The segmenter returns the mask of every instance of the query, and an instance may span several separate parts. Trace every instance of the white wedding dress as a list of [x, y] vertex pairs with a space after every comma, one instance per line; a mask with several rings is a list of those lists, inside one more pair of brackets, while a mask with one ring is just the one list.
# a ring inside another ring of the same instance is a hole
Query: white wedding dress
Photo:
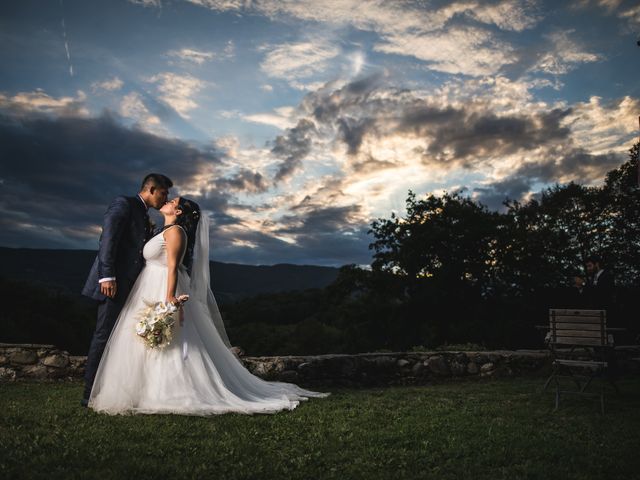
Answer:
[[[289, 383], [265, 381], [251, 374], [228, 348], [224, 331], [220, 331], [221, 318], [208, 284], [208, 223], [204, 214], [198, 226], [201, 240], [206, 236], [204, 248], [197, 249], [201, 258], [194, 254], [194, 272], [205, 285], [193, 283], [183, 265], [179, 268], [176, 294], [190, 293], [191, 297], [184, 306], [184, 322], [182, 326], [176, 321], [172, 343], [162, 349], [149, 349], [135, 331], [138, 312], [145, 306], [144, 301], [165, 301], [168, 273], [166, 259], [165, 240], [162, 232], [155, 236], [145, 245], [143, 253], [146, 262], [120, 314], [104, 351], [96, 376], [89, 401], [89, 407], [96, 411], [111, 414], [160, 414], [207, 415], [234, 412], [249, 414], [275, 412], [294, 409], [300, 401], [313, 397], [323, 397], [329, 394], [309, 391]], [[201, 267], [198, 274], [195, 266]]]

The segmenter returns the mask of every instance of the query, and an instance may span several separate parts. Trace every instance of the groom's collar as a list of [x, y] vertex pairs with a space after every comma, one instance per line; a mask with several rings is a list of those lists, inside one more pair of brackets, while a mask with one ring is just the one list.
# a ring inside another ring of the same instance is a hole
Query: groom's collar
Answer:
[[139, 198], [143, 205], [147, 212], [149, 207], [148, 207], [143, 199], [140, 195], [141, 194], [137, 194], [138, 199]]

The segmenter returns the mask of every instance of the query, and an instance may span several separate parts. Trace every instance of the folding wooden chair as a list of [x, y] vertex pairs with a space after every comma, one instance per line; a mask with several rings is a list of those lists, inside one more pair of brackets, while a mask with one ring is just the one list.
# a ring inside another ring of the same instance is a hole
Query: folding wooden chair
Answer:
[[[550, 329], [548, 339], [552, 357], [552, 374], [544, 385], [545, 390], [550, 382], [554, 382], [556, 387], [555, 394], [555, 410], [559, 408], [561, 394], [575, 394], [589, 396], [596, 396], [600, 398], [601, 411], [604, 415], [604, 382], [601, 382], [599, 393], [589, 390], [594, 379], [599, 378], [608, 382], [618, 391], [617, 386], [608, 374], [609, 363], [607, 359], [613, 354], [613, 344], [606, 331], [606, 310], [587, 310], [549, 309]], [[577, 387], [572, 390], [562, 388], [560, 382], [561, 378], [570, 378]]]

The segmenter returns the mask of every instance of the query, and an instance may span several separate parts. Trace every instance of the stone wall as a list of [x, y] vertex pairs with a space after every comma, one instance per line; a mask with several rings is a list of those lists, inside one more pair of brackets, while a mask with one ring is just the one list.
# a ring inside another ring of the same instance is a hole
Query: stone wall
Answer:
[[[517, 350], [519, 351], [443, 352], [418, 352], [366, 353], [349, 355], [337, 354], [310, 356], [242, 357], [242, 361], [251, 372], [265, 379], [299, 383], [306, 385], [332, 385], [357, 386], [421, 384], [453, 377], [477, 377], [508, 376], [547, 373], [551, 359], [547, 351]], [[82, 379], [86, 357], [73, 356], [51, 345], [23, 344], [0, 344], [0, 381], [10, 381], [18, 379]], [[635, 357], [640, 357], [640, 346], [627, 347], [616, 347], [616, 352], [622, 371], [637, 371], [640, 364]]]
[[54, 345], [31, 344], [12, 344], [0, 343], [0, 381], [15, 380], [19, 378], [40, 379], [80, 378], [84, 372], [84, 367], [86, 360], [86, 356], [71, 356], [68, 352], [57, 349]]
[[347, 386], [399, 385], [428, 383], [430, 381], [452, 377], [470, 377], [509, 376], [540, 371], [548, 362], [548, 354], [544, 352], [527, 352], [496, 351], [492, 352], [430, 352], [410, 353], [404, 352], [382, 353], [368, 353], [348, 355], [324, 355], [304, 357], [295, 356], [242, 358], [249, 371], [264, 378], [304, 384], [331, 384]]

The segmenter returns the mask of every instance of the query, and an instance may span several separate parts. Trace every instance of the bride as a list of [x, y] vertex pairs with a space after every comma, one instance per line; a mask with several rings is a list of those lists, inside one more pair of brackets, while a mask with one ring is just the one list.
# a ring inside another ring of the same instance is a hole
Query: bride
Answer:
[[[183, 197], [177, 197], [165, 204], [160, 210], [164, 217], [166, 227], [145, 245], [143, 252], [146, 264], [138, 278], [120, 314], [107, 344], [99, 366], [89, 400], [89, 407], [96, 411], [110, 414], [169, 413], [191, 415], [206, 415], [230, 412], [247, 413], [269, 413], [294, 409], [300, 401], [313, 397], [324, 397], [329, 394], [305, 390], [293, 384], [265, 381], [251, 374], [230, 350], [230, 346], [219, 311], [209, 285], [209, 234], [208, 215], [202, 214], [196, 203]], [[182, 293], [190, 296], [180, 312], [180, 321], [175, 323], [172, 342], [162, 349], [148, 348], [135, 331], [139, 312], [150, 302], [164, 301], [177, 303]]]

